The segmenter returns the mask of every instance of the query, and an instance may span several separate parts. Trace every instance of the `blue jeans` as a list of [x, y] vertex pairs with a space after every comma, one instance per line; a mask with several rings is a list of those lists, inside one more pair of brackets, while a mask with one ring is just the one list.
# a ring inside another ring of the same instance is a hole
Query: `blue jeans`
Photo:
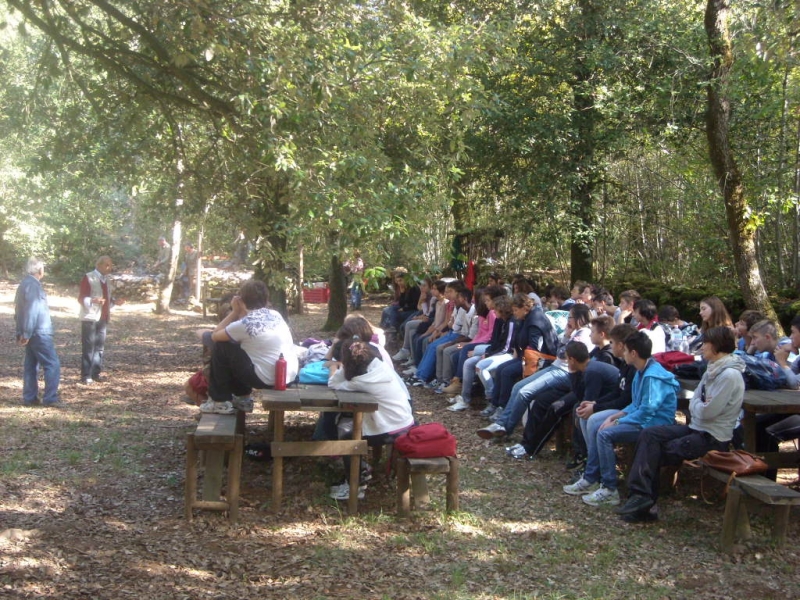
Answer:
[[386, 328], [393, 327], [399, 330], [400, 328], [407, 319], [419, 313], [416, 310], [402, 309], [396, 303], [383, 308], [380, 324], [381, 328]]
[[523, 368], [522, 361], [515, 357], [513, 360], [507, 361], [497, 366], [492, 375], [494, 382], [493, 388], [491, 393], [492, 403], [496, 406], [505, 406], [508, 402], [510, 396], [514, 386], [521, 379]]
[[53, 404], [59, 402], [58, 389], [60, 378], [60, 362], [54, 344], [52, 335], [46, 335], [34, 334], [29, 340], [25, 347], [25, 353], [23, 373], [23, 403], [27, 405], [35, 403], [38, 395], [38, 371], [40, 367], [44, 372], [44, 379], [45, 387], [42, 401], [44, 405]]
[[618, 413], [618, 410], [609, 410], [592, 415], [588, 420], [586, 431], [586, 440], [588, 452], [586, 467], [583, 478], [590, 483], [601, 482], [604, 487], [611, 490], [617, 490], [616, 455], [614, 451], [614, 444], [636, 442], [642, 430], [642, 426], [629, 424], [617, 424], [600, 431], [599, 428], [608, 416]]
[[453, 367], [453, 375], [462, 379], [463, 368], [464, 364], [468, 358], [467, 355], [470, 351], [479, 356], [488, 348], [488, 344], [482, 343], [468, 343], [463, 345], [460, 351], [453, 356], [451, 360], [455, 361]]
[[531, 400], [537, 394], [546, 388], [558, 385], [566, 385], [566, 390], [569, 391], [569, 376], [567, 371], [558, 367], [551, 366], [540, 370], [528, 377], [518, 382], [513, 388], [508, 402], [502, 414], [497, 423], [505, 428], [506, 432], [510, 434], [521, 420]]
[[101, 320], [97, 321], [81, 321], [82, 333], [82, 342], [81, 379], [99, 379], [103, 364], [104, 348], [107, 330], [107, 321]]
[[442, 345], [453, 341], [459, 337], [458, 333], [450, 332], [430, 343], [425, 351], [425, 353], [417, 368], [416, 377], [424, 381], [428, 381], [432, 379], [435, 373], [436, 363], [436, 348]]
[[483, 384], [487, 402], [491, 403], [493, 398], [494, 386], [494, 379], [493, 375], [495, 371], [500, 365], [513, 359], [511, 354], [506, 353], [496, 355], [480, 360], [476, 365], [477, 375]]

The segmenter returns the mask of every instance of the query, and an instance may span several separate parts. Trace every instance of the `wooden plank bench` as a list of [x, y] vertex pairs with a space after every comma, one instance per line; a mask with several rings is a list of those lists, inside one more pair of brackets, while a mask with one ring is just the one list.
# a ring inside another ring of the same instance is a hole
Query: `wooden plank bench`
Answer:
[[427, 493], [427, 486], [424, 479], [427, 474], [446, 474], [446, 508], [447, 512], [457, 511], [459, 507], [458, 491], [459, 483], [458, 460], [455, 456], [419, 459], [415, 458], [406, 458], [397, 456], [397, 510], [399, 518], [407, 518], [411, 511], [411, 484], [414, 480], [415, 504], [418, 507], [428, 502]]
[[[785, 546], [790, 511], [791, 507], [800, 505], [800, 493], [760, 475], [749, 475], [734, 478], [728, 490], [723, 522], [720, 547], [722, 551], [730, 553], [737, 539], [749, 539], [751, 534], [748, 510], [748, 504], [761, 503], [773, 507], [774, 517], [772, 540], [779, 549]], [[715, 469], [704, 467], [703, 473], [727, 484], [731, 475]]]
[[[244, 429], [245, 413], [238, 411], [235, 415], [202, 414], [195, 432], [187, 434], [186, 478], [185, 485], [185, 516], [188, 521], [193, 520], [193, 509], [228, 511], [230, 522], [236, 522], [238, 518], [238, 507], [244, 443]], [[200, 450], [204, 453], [204, 474], [202, 499], [198, 499], [197, 494], [198, 462]], [[221, 494], [226, 457], [227, 463], [226, 499], [222, 501]]]

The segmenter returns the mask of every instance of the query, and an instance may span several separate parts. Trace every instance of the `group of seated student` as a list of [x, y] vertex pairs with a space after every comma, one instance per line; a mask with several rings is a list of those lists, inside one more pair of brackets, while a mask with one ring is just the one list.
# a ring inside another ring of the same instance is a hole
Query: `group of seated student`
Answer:
[[[723, 302], [715, 296], [700, 301], [700, 326], [683, 321], [674, 306], [657, 306], [632, 289], [620, 293], [618, 306], [610, 292], [578, 281], [571, 290], [555, 285], [543, 291], [544, 304], [525, 278], [513, 278], [511, 297], [496, 276], [488, 287], [476, 292], [475, 299], [460, 281], [436, 282], [427, 320], [407, 332], [411, 336], [394, 360], [404, 360], [406, 384], [428, 387], [448, 398], [450, 411], [463, 414], [472, 405], [474, 384], [482, 383], [487, 406], [479, 414], [491, 422], [477, 431], [481, 439], [506, 439], [528, 414], [521, 442], [504, 448], [510, 458], [534, 460], [565, 417], [573, 423], [573, 455], [567, 467], [574, 472], [564, 491], [591, 506], [619, 506], [616, 511], [625, 522], [646, 522], [658, 519], [658, 468], [701, 456], [711, 449], [726, 449], [742, 435], [739, 423], [744, 387], [745, 355], [776, 362], [785, 373], [785, 387], [800, 389], [800, 358], [790, 361], [800, 353], [800, 314], [792, 322], [790, 338], [779, 340], [776, 325], [755, 311], [744, 311], [735, 327]], [[687, 425], [675, 425], [679, 381], [652, 356], [672, 348], [676, 330], [689, 341], [689, 351], [708, 365], [688, 408], [691, 418]], [[627, 502], [622, 505], [617, 486], [615, 446], [618, 442], [636, 444]], [[759, 416], [757, 451], [777, 450], [777, 442], [765, 429], [781, 416]], [[561, 336], [558, 316], [568, 315]]]

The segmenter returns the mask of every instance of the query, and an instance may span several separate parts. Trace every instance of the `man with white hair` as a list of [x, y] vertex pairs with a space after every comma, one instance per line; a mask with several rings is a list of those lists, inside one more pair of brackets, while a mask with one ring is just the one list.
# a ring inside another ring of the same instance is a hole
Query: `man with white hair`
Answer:
[[23, 404], [29, 406], [38, 402], [38, 369], [43, 369], [45, 386], [42, 402], [44, 406], [60, 406], [61, 402], [58, 393], [60, 378], [60, 363], [53, 341], [53, 328], [46, 294], [40, 282], [44, 274], [44, 263], [36, 258], [30, 258], [27, 263], [26, 274], [16, 291], [15, 304], [16, 338], [18, 344], [25, 347], [25, 353], [23, 377]]

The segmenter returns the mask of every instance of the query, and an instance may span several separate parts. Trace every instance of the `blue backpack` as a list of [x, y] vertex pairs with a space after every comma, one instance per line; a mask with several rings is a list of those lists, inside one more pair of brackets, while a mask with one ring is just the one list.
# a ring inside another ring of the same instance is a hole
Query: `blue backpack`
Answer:
[[737, 350], [734, 353], [744, 360], [746, 367], [743, 374], [746, 388], [751, 389], [770, 391], [786, 387], [788, 382], [784, 372], [778, 364], [768, 358], [760, 357], [749, 355], [744, 352]]
[[299, 381], [301, 384], [322, 385], [328, 385], [329, 371], [325, 365], [324, 361], [316, 361], [307, 364], [300, 369], [299, 376]]

